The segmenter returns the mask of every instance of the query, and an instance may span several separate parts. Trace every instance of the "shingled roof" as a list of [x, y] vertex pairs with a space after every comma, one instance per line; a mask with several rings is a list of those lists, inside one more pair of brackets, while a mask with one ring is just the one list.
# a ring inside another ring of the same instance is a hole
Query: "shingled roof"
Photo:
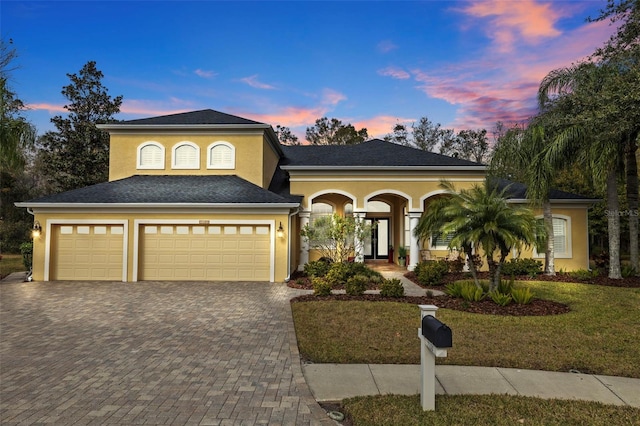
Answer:
[[296, 198], [282, 196], [262, 188], [235, 175], [209, 176], [143, 175], [136, 175], [124, 179], [98, 184], [57, 194], [41, 197], [22, 204], [26, 204], [30, 207], [53, 204], [98, 204], [102, 205], [117, 204], [242, 204], [285, 204], [294, 207], [298, 202]]
[[116, 124], [133, 125], [224, 125], [261, 125], [268, 126], [266, 124], [240, 117], [224, 113], [210, 109], [181, 113], [155, 117], [131, 120], [119, 122]]
[[[512, 181], [505, 179], [493, 179], [499, 190], [502, 190], [506, 189], [506, 194], [509, 199], [522, 200], [526, 199], [527, 186], [521, 183]], [[551, 189], [549, 195], [549, 199], [553, 201], [563, 200], [568, 202], [573, 201], [578, 201], [582, 202], [586, 201], [597, 202], [601, 199], [587, 197], [582, 195], [576, 194], [555, 189]]]
[[387, 167], [435, 167], [461, 167], [473, 170], [485, 170], [483, 164], [442, 155], [396, 144], [378, 139], [374, 139], [359, 144], [349, 145], [311, 145], [283, 146], [284, 157], [279, 165], [285, 170], [289, 169], [331, 167], [370, 167], [374, 168]]

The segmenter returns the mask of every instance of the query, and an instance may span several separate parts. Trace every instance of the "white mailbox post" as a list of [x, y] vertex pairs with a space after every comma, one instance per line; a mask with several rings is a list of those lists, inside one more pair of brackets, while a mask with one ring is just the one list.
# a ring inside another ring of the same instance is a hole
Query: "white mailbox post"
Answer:
[[[418, 329], [418, 335], [421, 341], [421, 404], [424, 411], [435, 411], [435, 389], [436, 385], [435, 368], [435, 357], [447, 357], [447, 347], [451, 347], [451, 330], [435, 318], [438, 307], [434, 305], [419, 305], [421, 313], [421, 328]], [[425, 320], [427, 316], [433, 317]], [[430, 329], [423, 329], [428, 326]]]

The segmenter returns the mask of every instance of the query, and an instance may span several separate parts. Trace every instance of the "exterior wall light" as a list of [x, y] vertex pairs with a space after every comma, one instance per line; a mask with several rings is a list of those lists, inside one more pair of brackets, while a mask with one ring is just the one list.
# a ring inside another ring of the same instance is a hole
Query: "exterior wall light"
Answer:
[[36, 220], [34, 223], [32, 230], [32, 237], [34, 238], [39, 238], [42, 232], [42, 227], [40, 223]]
[[281, 221], [277, 230], [277, 237], [280, 238], [284, 238], [284, 231]]

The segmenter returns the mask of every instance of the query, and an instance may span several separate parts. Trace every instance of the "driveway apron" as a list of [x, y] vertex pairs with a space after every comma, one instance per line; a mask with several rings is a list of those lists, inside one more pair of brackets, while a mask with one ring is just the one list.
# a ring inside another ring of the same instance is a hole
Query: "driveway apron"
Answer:
[[228, 282], [170, 282], [111, 283], [99, 282], [0, 283], [0, 423], [4, 425], [25, 424], [97, 424], [290, 425], [333, 424], [313, 398], [302, 374], [289, 302], [290, 298], [302, 293], [283, 284]]

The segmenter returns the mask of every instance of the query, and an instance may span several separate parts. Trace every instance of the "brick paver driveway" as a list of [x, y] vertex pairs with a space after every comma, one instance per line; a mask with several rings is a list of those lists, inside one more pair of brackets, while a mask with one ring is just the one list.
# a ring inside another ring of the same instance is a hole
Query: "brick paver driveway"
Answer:
[[0, 424], [113, 424], [288, 425], [333, 424], [313, 398], [302, 376], [288, 300], [297, 292], [281, 284], [253, 283], [151, 282], [137, 283], [52, 282], [0, 284]]

